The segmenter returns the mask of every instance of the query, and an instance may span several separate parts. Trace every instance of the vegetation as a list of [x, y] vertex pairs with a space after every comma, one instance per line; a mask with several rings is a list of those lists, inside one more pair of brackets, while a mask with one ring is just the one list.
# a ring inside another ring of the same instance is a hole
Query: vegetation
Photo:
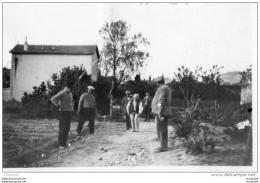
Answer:
[[146, 62], [150, 54], [143, 48], [150, 44], [147, 38], [143, 37], [141, 33], [136, 34], [131, 37], [128, 34], [130, 29], [126, 22], [120, 20], [116, 22], [107, 23], [103, 26], [99, 32], [102, 39], [103, 46], [101, 50], [101, 59], [99, 63], [99, 67], [103, 70], [103, 74], [106, 78], [111, 72], [113, 77], [111, 82], [112, 84], [110, 92], [110, 116], [113, 117], [113, 107], [112, 109], [114, 95], [119, 85], [130, 79], [133, 74], [137, 72], [139, 68], [143, 66]]

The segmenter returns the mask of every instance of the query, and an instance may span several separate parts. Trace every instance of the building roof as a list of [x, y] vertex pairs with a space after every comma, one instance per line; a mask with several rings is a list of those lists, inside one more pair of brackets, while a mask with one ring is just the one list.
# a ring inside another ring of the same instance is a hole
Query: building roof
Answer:
[[98, 59], [99, 57], [99, 53], [97, 45], [28, 45], [28, 48], [26, 52], [24, 49], [24, 45], [21, 45], [17, 44], [10, 52], [10, 53], [15, 54], [49, 54], [68, 55], [92, 55], [96, 52], [97, 54]]

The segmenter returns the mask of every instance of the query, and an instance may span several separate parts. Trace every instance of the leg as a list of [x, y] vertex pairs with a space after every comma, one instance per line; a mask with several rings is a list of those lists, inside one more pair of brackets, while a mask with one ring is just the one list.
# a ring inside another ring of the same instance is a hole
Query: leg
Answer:
[[90, 110], [89, 115], [89, 133], [92, 134], [94, 133], [94, 109], [92, 110]]
[[60, 111], [60, 116], [59, 131], [58, 142], [59, 146], [61, 146], [65, 147], [66, 145], [67, 140], [69, 131], [70, 129], [71, 116], [71, 112], [64, 111]]
[[130, 127], [129, 123], [130, 123], [129, 117], [127, 113], [123, 114], [125, 115], [126, 123], [126, 128], [128, 131]]
[[148, 118], [147, 113], [147, 106], [145, 104], [144, 109], [145, 117], [145, 121], [147, 121], [147, 116]]
[[160, 130], [160, 124], [159, 117], [156, 113], [155, 118], [156, 127], [157, 133], [157, 137], [159, 141], [160, 139], [160, 132], [159, 134]]
[[166, 118], [162, 121], [161, 128], [162, 126], [161, 131], [161, 138], [162, 136], [161, 143], [161, 147], [164, 151], [165, 150], [168, 148], [168, 119]]
[[132, 128], [130, 116], [127, 114], [127, 120], [129, 127], [130, 130]]
[[66, 112], [66, 117], [64, 129], [64, 135], [63, 133], [64, 143], [66, 147], [66, 144], [68, 137], [70, 129], [71, 123], [71, 112]]
[[130, 114], [130, 117], [133, 131], [135, 131], [135, 122], [133, 121], [135, 121], [134, 117], [134, 113]]
[[149, 122], [150, 121], [150, 117], [151, 109], [152, 108], [148, 107], [147, 112], [147, 121]]
[[138, 114], [135, 114], [134, 120], [135, 122], [136, 131], [138, 132], [139, 130], [139, 121], [138, 117], [139, 119]]
[[86, 116], [87, 118], [86, 114], [86, 110], [84, 109], [83, 108], [79, 115], [79, 119], [78, 123], [77, 130], [78, 135], [80, 135], [82, 131], [83, 126], [86, 120]]

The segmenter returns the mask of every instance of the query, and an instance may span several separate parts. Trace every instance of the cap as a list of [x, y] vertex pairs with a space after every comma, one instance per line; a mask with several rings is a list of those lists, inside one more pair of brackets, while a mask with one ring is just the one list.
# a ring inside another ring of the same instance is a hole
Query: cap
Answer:
[[126, 91], [125, 94], [129, 95], [130, 93], [131, 95], [131, 91]]
[[162, 81], [164, 81], [164, 77], [162, 76], [158, 76], [160, 77], [156, 77], [154, 80], [154, 82], [157, 82], [155, 83]]
[[134, 99], [138, 99], [139, 98], [139, 94], [134, 94], [133, 97]]
[[96, 89], [92, 86], [88, 86], [88, 90], [94, 90]]

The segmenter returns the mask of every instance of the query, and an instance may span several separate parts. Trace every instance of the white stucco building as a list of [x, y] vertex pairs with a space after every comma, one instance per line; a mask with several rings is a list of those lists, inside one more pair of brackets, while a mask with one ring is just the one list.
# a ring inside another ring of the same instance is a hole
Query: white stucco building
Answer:
[[63, 45], [29, 45], [26, 41], [24, 45], [17, 45], [9, 52], [12, 54], [11, 69], [10, 96], [11, 99], [15, 99], [20, 101], [22, 96], [24, 92], [33, 92], [32, 86], [39, 86], [42, 81], [46, 81], [51, 78], [52, 73], [57, 73], [62, 70], [62, 68], [69, 66], [78, 66], [83, 65], [86, 70], [88, 74], [90, 74], [93, 81], [97, 81], [99, 53], [97, 45]]

